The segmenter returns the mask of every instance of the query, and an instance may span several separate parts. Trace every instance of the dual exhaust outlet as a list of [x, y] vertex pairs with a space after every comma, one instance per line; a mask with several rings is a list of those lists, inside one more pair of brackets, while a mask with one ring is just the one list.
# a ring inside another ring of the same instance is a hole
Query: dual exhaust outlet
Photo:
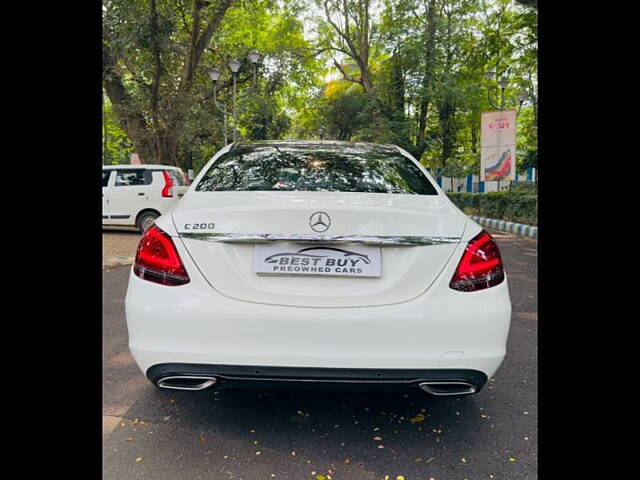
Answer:
[[[218, 383], [218, 378], [211, 376], [179, 375], [170, 376], [164, 377], [157, 381], [157, 386], [160, 388], [176, 390], [189, 390], [193, 391], [202, 390], [213, 386]], [[474, 384], [464, 381], [422, 381], [417, 385], [421, 390], [432, 395], [439, 396], [463, 395], [476, 393], [477, 388]]]

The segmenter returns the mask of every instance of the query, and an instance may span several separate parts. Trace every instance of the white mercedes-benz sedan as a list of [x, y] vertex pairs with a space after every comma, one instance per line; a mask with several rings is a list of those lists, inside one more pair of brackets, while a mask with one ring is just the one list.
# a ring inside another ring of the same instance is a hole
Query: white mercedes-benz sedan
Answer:
[[491, 236], [454, 206], [425, 169], [411, 155], [397, 146], [333, 141], [268, 141], [227, 145], [207, 163], [181, 200], [142, 235], [128, 285], [126, 308], [130, 350], [143, 373], [159, 388], [190, 390], [231, 387], [306, 386], [317, 388], [418, 388], [435, 395], [460, 395], [478, 392], [503, 361], [512, 307], [499, 249]]

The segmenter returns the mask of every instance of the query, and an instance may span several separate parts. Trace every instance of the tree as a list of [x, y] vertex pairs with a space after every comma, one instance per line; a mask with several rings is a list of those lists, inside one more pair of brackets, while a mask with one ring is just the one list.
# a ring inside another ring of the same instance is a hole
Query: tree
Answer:
[[[323, 35], [322, 44], [325, 50], [329, 51], [334, 65], [341, 73], [345, 80], [360, 84], [365, 92], [370, 92], [373, 88], [373, 77], [370, 64], [372, 51], [372, 38], [371, 0], [321, 0], [320, 5], [323, 9], [325, 14], [325, 24], [321, 26]], [[344, 55], [357, 66], [358, 74], [354, 75], [348, 72], [343, 63], [337, 60], [334, 56], [336, 52]]]
[[364, 92], [353, 91], [341, 94], [334, 98], [327, 101], [321, 110], [320, 116], [321, 120], [322, 136], [325, 138], [341, 140], [352, 140], [354, 136], [365, 128], [368, 122], [365, 114], [367, 98]]
[[[223, 117], [214, 104], [212, 84], [206, 73], [213, 66], [224, 71], [217, 85], [217, 99], [231, 111], [231, 76], [226, 66], [231, 58], [243, 59], [254, 48], [265, 56], [258, 68], [255, 84], [251, 65], [243, 65], [238, 76], [238, 117], [236, 127], [240, 139], [321, 138], [398, 144], [426, 164], [440, 169], [462, 165], [468, 171], [479, 171], [480, 113], [493, 109], [487, 98], [487, 89], [496, 84], [484, 78], [488, 69], [510, 78], [505, 93], [508, 106], [514, 105], [516, 93], [522, 90], [529, 92], [518, 116], [518, 168], [537, 160], [537, 9], [511, 0], [313, 0], [290, 0], [283, 2], [266, 0], [104, 0], [104, 86], [110, 101], [106, 139], [108, 155], [125, 155], [128, 148], [139, 153], [144, 162], [160, 162], [198, 169], [223, 143]], [[116, 149], [115, 138], [129, 138]]]
[[107, 0], [103, 5], [103, 41], [102, 46], [104, 87], [120, 120], [120, 124], [131, 140], [142, 160], [147, 163], [181, 164], [179, 154], [182, 128], [188, 111], [196, 101], [194, 88], [201, 61], [214, 33], [218, 31], [226, 13], [236, 0], [222, 0], [215, 2], [195, 0], [188, 6], [179, 1], [177, 10], [162, 0]]

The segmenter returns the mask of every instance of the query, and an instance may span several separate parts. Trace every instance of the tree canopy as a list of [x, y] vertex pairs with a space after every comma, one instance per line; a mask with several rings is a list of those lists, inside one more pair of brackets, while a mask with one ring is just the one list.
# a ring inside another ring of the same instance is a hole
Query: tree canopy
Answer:
[[[234, 127], [240, 139], [250, 140], [291, 138], [357, 140], [396, 144], [410, 151], [427, 166], [441, 168], [450, 173], [475, 172], [479, 167], [480, 114], [502, 101], [496, 79], [507, 79], [503, 107], [518, 109], [518, 167], [537, 166], [537, 3], [506, 0], [107, 0], [103, 4], [103, 68], [105, 100], [105, 162], [111, 162], [136, 151], [144, 163], [163, 163], [198, 169], [224, 142], [224, 118], [219, 106], [227, 115], [228, 137]], [[232, 77], [227, 63], [236, 58], [243, 62], [237, 77], [238, 122], [232, 124]], [[250, 63], [244, 60], [252, 49], [263, 55], [255, 74]], [[218, 68], [222, 75], [216, 86], [216, 99], [208, 70]], [[497, 72], [493, 80], [485, 75], [488, 70]]]

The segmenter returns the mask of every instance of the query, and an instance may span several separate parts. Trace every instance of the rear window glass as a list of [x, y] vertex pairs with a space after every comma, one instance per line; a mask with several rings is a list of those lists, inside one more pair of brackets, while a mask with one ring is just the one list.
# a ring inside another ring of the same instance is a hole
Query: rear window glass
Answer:
[[144, 169], [124, 169], [116, 171], [115, 187], [122, 186], [132, 186], [147, 185], [151, 184], [151, 175], [149, 171]]
[[242, 147], [224, 154], [209, 168], [196, 187], [196, 191], [326, 191], [437, 195], [435, 188], [415, 164], [396, 150], [368, 147], [355, 145], [346, 147], [268, 145]]

